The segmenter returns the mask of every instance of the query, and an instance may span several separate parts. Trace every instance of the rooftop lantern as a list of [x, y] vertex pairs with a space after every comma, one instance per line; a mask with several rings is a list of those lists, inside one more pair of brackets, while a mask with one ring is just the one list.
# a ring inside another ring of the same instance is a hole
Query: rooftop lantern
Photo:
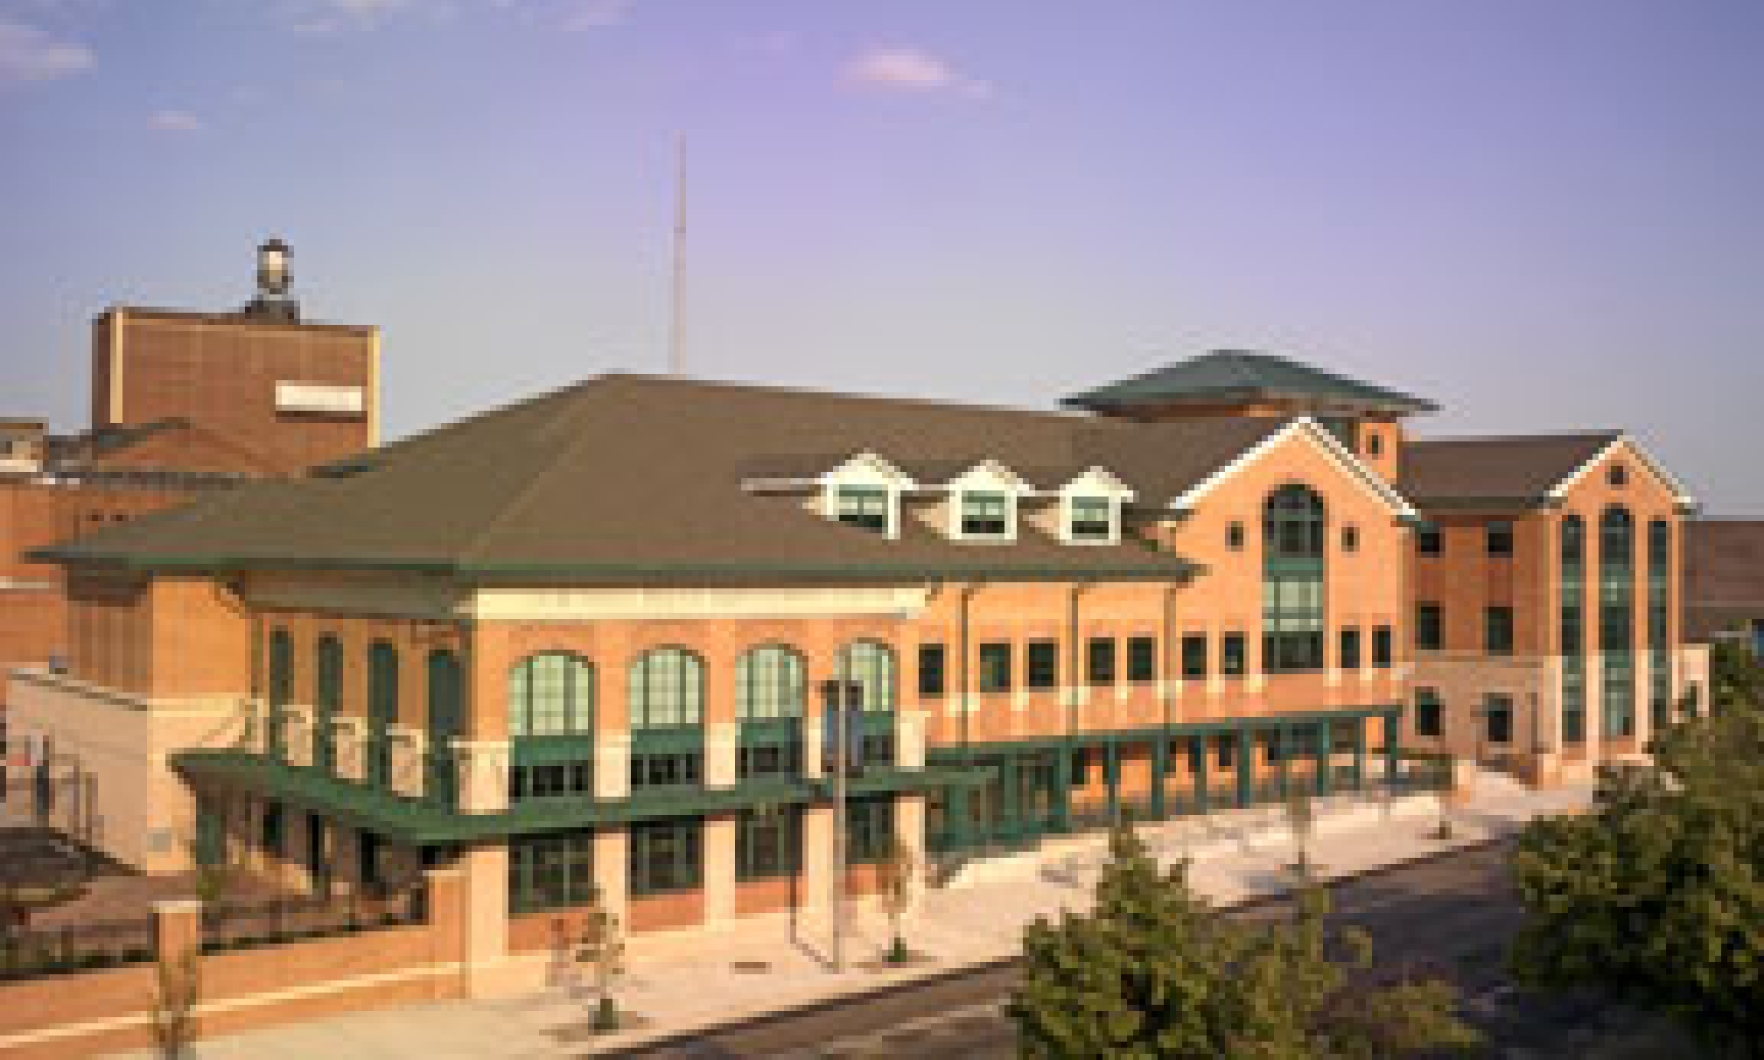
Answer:
[[256, 318], [288, 322], [299, 322], [298, 304], [289, 294], [292, 282], [289, 246], [279, 238], [270, 238], [257, 248], [257, 293], [244, 309], [245, 315]]

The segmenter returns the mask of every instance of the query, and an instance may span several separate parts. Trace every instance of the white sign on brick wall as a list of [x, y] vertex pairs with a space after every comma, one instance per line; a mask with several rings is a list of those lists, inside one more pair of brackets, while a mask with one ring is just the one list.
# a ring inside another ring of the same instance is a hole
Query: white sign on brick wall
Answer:
[[276, 385], [276, 407], [278, 411], [352, 415], [362, 415], [365, 410], [365, 395], [362, 387], [330, 384], [280, 381]]

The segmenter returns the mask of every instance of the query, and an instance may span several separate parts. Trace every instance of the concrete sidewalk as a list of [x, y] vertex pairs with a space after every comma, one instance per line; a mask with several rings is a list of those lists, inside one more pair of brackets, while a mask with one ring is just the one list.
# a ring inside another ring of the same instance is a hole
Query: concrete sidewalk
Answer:
[[[773, 916], [636, 943], [618, 997], [642, 1025], [615, 1035], [595, 1036], [588, 1029], [591, 999], [564, 976], [553, 989], [520, 997], [438, 1003], [343, 1016], [205, 1041], [198, 1049], [205, 1060], [280, 1060], [337, 1054], [365, 1060], [400, 1057], [552, 1057], [625, 1047], [772, 1011], [868, 991], [1015, 955], [1024, 925], [1036, 917], [1084, 907], [1106, 851], [1106, 835], [1059, 839], [1036, 853], [976, 864], [925, 897], [908, 924], [908, 942], [927, 959], [903, 969], [881, 965], [878, 959], [888, 940], [886, 921], [872, 908], [856, 914], [847, 971], [831, 972], [826, 923]], [[1579, 811], [1590, 802], [1590, 785], [1533, 793], [1501, 778], [1484, 775], [1474, 798], [1451, 811], [1456, 833], [1450, 842], [1432, 838], [1439, 812], [1435, 798], [1421, 795], [1383, 803], [1347, 796], [1321, 801], [1311, 857], [1323, 877], [1348, 875], [1485, 841], [1542, 814]], [[1280, 891], [1290, 883], [1293, 846], [1279, 807], [1231, 812], [1140, 827], [1141, 834], [1161, 861], [1191, 858], [1190, 879], [1197, 890], [1224, 904]]]

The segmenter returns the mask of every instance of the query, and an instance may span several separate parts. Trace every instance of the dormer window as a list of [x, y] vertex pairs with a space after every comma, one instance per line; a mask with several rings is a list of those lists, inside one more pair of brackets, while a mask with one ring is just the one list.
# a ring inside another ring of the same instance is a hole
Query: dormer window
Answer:
[[964, 492], [961, 496], [961, 532], [963, 537], [1006, 537], [1009, 533], [1010, 501], [1006, 494], [998, 492]]
[[1114, 540], [1114, 503], [1107, 498], [1089, 497], [1077, 497], [1070, 500], [1070, 519], [1068, 533], [1072, 541], [1089, 542], [1108, 542]]
[[890, 497], [887, 488], [866, 486], [841, 486], [836, 489], [836, 517], [839, 522], [858, 527], [878, 533], [888, 533], [890, 520], [889, 515]]

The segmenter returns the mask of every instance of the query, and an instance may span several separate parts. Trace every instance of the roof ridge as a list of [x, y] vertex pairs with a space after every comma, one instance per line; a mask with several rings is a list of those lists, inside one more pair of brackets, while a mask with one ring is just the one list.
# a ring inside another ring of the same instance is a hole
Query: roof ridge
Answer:
[[1603, 429], [1571, 429], [1505, 434], [1473, 435], [1455, 435], [1409, 438], [1406, 445], [1440, 443], [1467, 443], [1513, 441], [1588, 439], [1596, 438], [1609, 439], [1627, 435], [1628, 431], [1622, 428], [1607, 428]]

